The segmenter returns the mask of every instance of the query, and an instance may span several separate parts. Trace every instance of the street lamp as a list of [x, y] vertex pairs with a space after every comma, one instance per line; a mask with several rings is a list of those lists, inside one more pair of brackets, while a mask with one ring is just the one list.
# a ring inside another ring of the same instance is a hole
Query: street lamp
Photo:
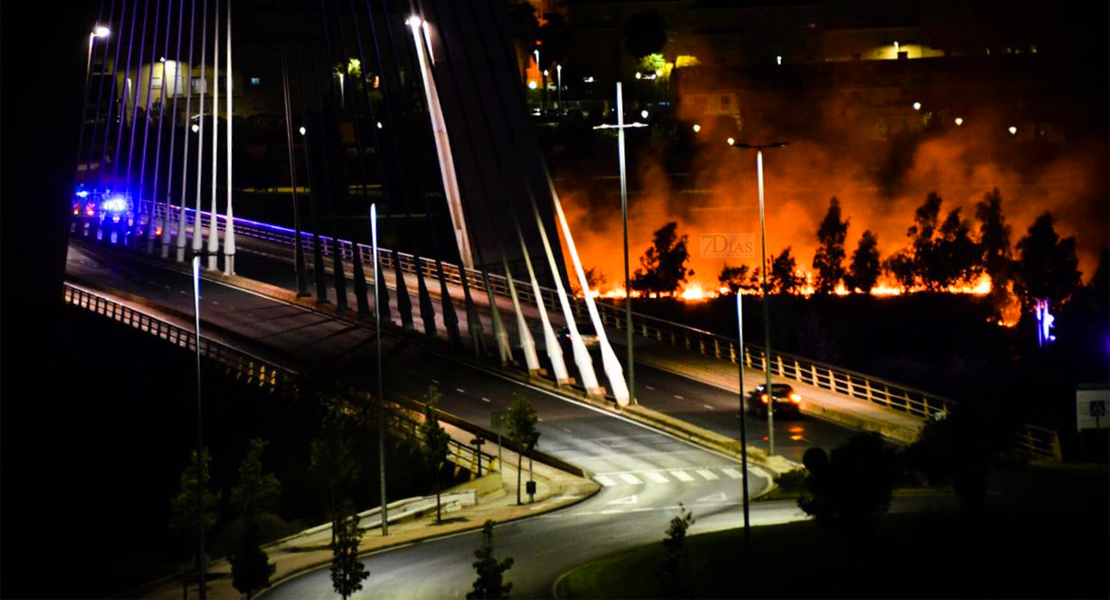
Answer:
[[[773, 427], [774, 399], [771, 380], [770, 365], [770, 318], [769, 307], [770, 291], [768, 283], [768, 271], [764, 200], [762, 149], [785, 147], [789, 142], [775, 142], [760, 145], [736, 143], [733, 139], [729, 137], [729, 145], [735, 148], [757, 149], [757, 176], [759, 200], [762, 255], [762, 276], [765, 347], [764, 355], [765, 389], [768, 400], [768, 414], [769, 455], [774, 455], [774, 431]], [[740, 348], [741, 356], [743, 358], [743, 348]]]
[[629, 402], [635, 403], [632, 309], [629, 269], [628, 218], [625, 146], [625, 129], [635, 127], [646, 127], [644, 123], [637, 122], [625, 124], [623, 112], [623, 102], [622, 83], [618, 81], [616, 85], [618, 125], [605, 125], [595, 126], [594, 129], [616, 128], [618, 132], [619, 160], [620, 172], [622, 215], [624, 238], [623, 240], [626, 320], [626, 341], [628, 357], [627, 362]]
[[746, 438], [746, 419], [744, 403], [744, 351], [743, 334], [742, 293], [738, 286], [736, 293], [737, 313], [738, 317], [739, 385], [739, 410], [742, 472], [744, 476], [742, 480], [743, 515], [745, 547], [749, 544], [750, 530], [750, 521], [748, 479], [748, 464]]
[[557, 101], [559, 104], [560, 109], [562, 105], [561, 100], [561, 92], [562, 88], [561, 81], [561, 74], [562, 68], [561, 64], [556, 64], [557, 82]]
[[201, 365], [200, 308], [199, 298], [200, 272], [200, 258], [206, 256], [210, 256], [208, 252], [194, 251], [192, 262], [195, 338], [196, 362], [197, 439], [196, 496], [197, 507], [199, 582], [199, 596], [202, 600], [206, 598], [206, 574], [205, 539], [203, 521], [203, 489], [202, 485], [203, 451]]
[[379, 268], [377, 237], [377, 218], [376, 203], [372, 203], [370, 209], [370, 217], [372, 232], [372, 250], [374, 281], [375, 313], [377, 356], [377, 387], [379, 406], [379, 462], [380, 484], [381, 524], [382, 537], [388, 536], [388, 515], [386, 485], [385, 432], [385, 401], [383, 393], [382, 367], [381, 322], [382, 307], [378, 305], [382, 297], [379, 293], [379, 284], [381, 276]]

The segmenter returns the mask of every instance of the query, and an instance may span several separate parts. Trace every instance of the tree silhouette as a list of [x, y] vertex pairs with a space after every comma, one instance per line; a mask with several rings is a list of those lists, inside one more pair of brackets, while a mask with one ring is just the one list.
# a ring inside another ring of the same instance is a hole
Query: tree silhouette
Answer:
[[354, 593], [362, 589], [362, 583], [369, 575], [367, 568], [358, 558], [358, 551], [363, 531], [359, 528], [360, 518], [353, 503], [348, 499], [340, 508], [333, 522], [333, 529], [336, 533], [332, 545], [333, 557], [330, 570], [334, 590], [345, 600]]
[[[180, 476], [179, 492], [171, 499], [170, 513], [170, 528], [190, 541], [189, 548], [199, 533], [198, 525], [203, 531], [206, 538], [219, 517], [218, 505], [222, 494], [213, 492], [209, 489], [210, 481], [210, 456], [205, 447], [198, 456], [196, 449], [191, 452], [191, 460]], [[207, 559], [203, 554], [206, 550], [201, 548], [201, 553], [196, 554], [197, 568], [199, 573], [201, 561]], [[199, 479], [200, 496], [198, 504], [198, 477]], [[202, 580], [201, 585], [207, 585]]]
[[1060, 239], [1054, 228], [1052, 215], [1047, 210], [1029, 227], [1027, 235], [1016, 244], [1020, 256], [1016, 268], [1015, 289], [1027, 309], [1037, 300], [1048, 300], [1055, 305], [1066, 302], [1080, 285], [1081, 276], [1075, 251], [1075, 237]]
[[545, 13], [544, 17], [545, 23], [539, 28], [540, 52], [541, 60], [540, 67], [541, 71], [545, 69], [553, 69], [554, 65], [565, 63], [571, 40], [570, 32], [562, 13]]
[[[342, 403], [329, 400], [319, 436], [311, 442], [309, 470], [317, 481], [325, 488], [327, 495], [328, 510], [333, 522], [336, 518], [339, 498], [349, 497], [359, 477], [361, 468], [355, 452], [351, 428], [351, 418]], [[336, 533], [333, 529], [332, 535], [333, 543]]]
[[539, 35], [539, 25], [535, 7], [526, 0], [509, 0], [507, 13], [509, 29], [509, 36], [517, 53], [517, 59], [521, 69], [521, 82], [525, 81], [530, 56], [536, 48]]
[[249, 443], [248, 450], [239, 470], [239, 483], [232, 488], [230, 498], [232, 505], [242, 518], [243, 530], [236, 543], [236, 549], [229, 557], [232, 569], [233, 587], [250, 599], [255, 591], [267, 587], [276, 567], [268, 561], [268, 555], [261, 547], [261, 533], [259, 527], [259, 517], [275, 508], [281, 488], [280, 483], [272, 472], [263, 472], [261, 457], [268, 443], [260, 439], [252, 439]]
[[772, 259], [768, 280], [768, 284], [774, 294], [796, 294], [805, 283], [805, 278], [798, 274], [796, 262], [791, 253], [791, 247], [787, 247], [777, 256]]
[[841, 210], [839, 201], [835, 196], [830, 199], [829, 207], [817, 233], [819, 245], [813, 260], [813, 266], [816, 275], [814, 286], [815, 294], [832, 294], [846, 273], [843, 263], [846, 255], [844, 245], [850, 220], [841, 220]]
[[656, 11], [631, 14], [626, 20], [624, 29], [625, 49], [637, 59], [653, 54], [661, 53], [667, 41], [666, 25], [661, 15]]
[[954, 285], [961, 284], [967, 285], [974, 281], [982, 271], [982, 251], [978, 244], [971, 238], [970, 222], [961, 218], [961, 208], [954, 208], [948, 215], [940, 228], [925, 270], [928, 275], [926, 282], [928, 288], [935, 291], [944, 290]]
[[686, 281], [687, 276], [695, 274], [685, 266], [689, 260], [688, 235], [677, 236], [677, 223], [672, 221], [653, 233], [653, 243], [640, 258], [641, 267], [636, 270], [631, 280], [632, 289], [646, 293], [672, 294]]
[[858, 246], [853, 253], [849, 269], [845, 277], [845, 284], [849, 291], [860, 291], [868, 294], [876, 284], [881, 272], [880, 254], [877, 245], [877, 237], [868, 229], [862, 233]]
[[881, 437], [875, 431], [857, 434], [833, 450], [830, 457], [821, 448], [812, 448], [805, 453], [803, 461], [810, 475], [807, 481], [807, 489], [798, 500], [799, 507], [819, 522], [850, 534], [867, 534], [873, 531], [875, 518], [889, 508], [894, 486], [900, 476], [899, 459], [895, 450], [885, 445]]
[[465, 595], [467, 600], [498, 600], [507, 598], [514, 584], [503, 582], [504, 573], [512, 567], [514, 563], [513, 558], [507, 558], [500, 562], [493, 556], [493, 533], [495, 522], [489, 519], [483, 525], [481, 546], [474, 553], [477, 560], [472, 564], [478, 576], [473, 585], [473, 589]]
[[976, 217], [979, 222], [979, 244], [982, 251], [982, 263], [986, 273], [991, 278], [991, 288], [989, 296], [996, 309], [1006, 304], [1012, 269], [1011, 228], [1005, 221], [1001, 207], [1002, 197], [998, 187], [985, 194], [982, 201], [977, 204]]
[[736, 293], [741, 289], [751, 290], [758, 289], [758, 282], [753, 279], [753, 273], [748, 265], [730, 266], [726, 263], [718, 276], [718, 280], [721, 285], [729, 288], [732, 293]]
[[518, 462], [517, 505], [521, 505], [521, 483], [523, 467], [523, 457], [530, 454], [537, 444], [540, 433], [535, 429], [538, 421], [538, 414], [528, 399], [522, 396], [517, 396], [515, 400], [506, 413], [508, 436], [516, 443], [520, 457]]
[[697, 597], [698, 579], [698, 564], [685, 541], [689, 527], [695, 523], [695, 518], [681, 501], [679, 505], [680, 513], [670, 521], [663, 540], [664, 554], [659, 574], [665, 598], [678, 598]]
[[425, 405], [424, 420], [419, 427], [422, 457], [426, 468], [432, 477], [437, 501], [437, 511], [436, 515], [437, 523], [442, 521], [441, 510], [441, 493], [439, 476], [442, 466], [446, 460], [450, 437], [440, 425], [436, 408], [442, 396], [436, 387], [432, 384], [424, 398]]

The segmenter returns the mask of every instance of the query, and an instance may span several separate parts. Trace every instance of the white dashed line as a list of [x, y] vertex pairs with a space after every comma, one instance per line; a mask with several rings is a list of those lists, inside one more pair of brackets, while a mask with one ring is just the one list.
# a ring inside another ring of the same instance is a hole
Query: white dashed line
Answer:
[[627, 483], [634, 485], [638, 485], [644, 483], [635, 476], [631, 474], [626, 473], [622, 473], [618, 475], [618, 476]]
[[600, 514], [618, 514], [623, 512], [625, 511], [619, 510], [604, 510], [606, 511], [601, 511]]
[[714, 410], [714, 407], [710, 405], [706, 404], [705, 403], [704, 407], [710, 410]]
[[593, 478], [603, 486], [607, 487], [611, 487], [617, 485], [617, 482], [610, 478], [606, 476], [602, 475], [597, 475]]
[[670, 481], [666, 477], [659, 473], [655, 472], [644, 473], [646, 477], [654, 482], [659, 483], [669, 483]]
[[456, 391], [459, 393], [464, 394], [466, 393], [465, 390], [464, 390], [460, 388], [456, 388]]
[[689, 482], [694, 480], [694, 478], [688, 474], [683, 471], [671, 471], [670, 474], [680, 481], [685, 482]]
[[723, 468], [722, 471], [732, 479], [739, 479], [743, 478], [743, 474], [736, 469], [732, 468]]
[[709, 470], [705, 469], [699, 469], [695, 471], [700, 475], [707, 480], [718, 480], [719, 476], [715, 473]]
[[675, 398], [679, 400], [683, 400], [685, 399], [683, 396], [679, 395], [674, 395]]
[[481, 397], [481, 400], [488, 403], [492, 401], [491, 400], [485, 397]]
[[655, 388], [651, 386], [645, 386], [647, 390], [654, 391], [655, 391]]
[[431, 379], [432, 382], [437, 384], [440, 383], [437, 379]]

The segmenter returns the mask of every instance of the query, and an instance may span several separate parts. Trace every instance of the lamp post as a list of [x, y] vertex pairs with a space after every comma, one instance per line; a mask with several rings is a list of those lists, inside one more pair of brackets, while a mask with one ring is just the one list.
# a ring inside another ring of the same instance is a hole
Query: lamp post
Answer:
[[617, 104], [617, 125], [607, 125], [595, 126], [594, 129], [603, 129], [614, 128], [618, 129], [618, 137], [623, 233], [624, 274], [625, 290], [627, 360], [629, 403], [635, 403], [634, 370], [633, 333], [630, 278], [629, 271], [627, 187], [626, 182], [625, 128], [646, 127], [644, 123], [636, 122], [625, 124], [623, 113], [623, 101], [622, 82], [616, 82]]
[[748, 466], [746, 436], [746, 419], [744, 403], [744, 353], [742, 303], [742, 295], [739, 286], [736, 291], [737, 313], [738, 317], [739, 385], [739, 410], [742, 472], [744, 475], [742, 483], [744, 537], [745, 546], [749, 545], [750, 531], [750, 525], [748, 479]]
[[[737, 143], [729, 137], [729, 145], [735, 148], [757, 149], [757, 176], [759, 200], [762, 256], [762, 276], [765, 347], [764, 353], [765, 389], [768, 400], [768, 409], [767, 413], [768, 423], [769, 455], [774, 455], [774, 397], [772, 388], [770, 368], [770, 317], [769, 307], [770, 291], [768, 283], [767, 249], [765, 219], [762, 149], [786, 147], [789, 142], [774, 142], [767, 144], [745, 144]], [[743, 357], [743, 346], [740, 351]]]
[[562, 111], [561, 92], [562, 88], [561, 81], [561, 74], [562, 68], [561, 64], [556, 64], [557, 82], [557, 96], [558, 108]]
[[372, 203], [370, 209], [370, 216], [372, 232], [372, 251], [374, 282], [375, 313], [377, 356], [377, 387], [379, 406], [379, 421], [378, 425], [379, 443], [380, 498], [381, 510], [381, 529], [383, 537], [388, 535], [388, 514], [386, 488], [385, 429], [385, 401], [383, 393], [382, 370], [381, 319], [382, 309], [377, 304], [381, 302], [382, 297], [379, 293], [379, 284], [381, 276], [379, 268], [377, 236], [377, 220], [376, 203]]
[[[81, 118], [82, 120], [79, 131], [78, 156], [78, 164], [82, 154], [83, 144], [87, 117], [88, 99], [91, 83], [91, 64], [94, 47], [94, 41], [98, 38], [104, 38], [110, 35], [110, 29], [102, 25], [97, 25], [89, 35], [88, 45], [84, 94], [82, 100], [82, 111]], [[91, 159], [85, 166], [85, 176], [83, 180], [87, 180], [91, 167]]]
[[201, 365], [201, 354], [199, 286], [200, 282], [200, 258], [209, 254], [207, 252], [193, 251], [192, 258], [195, 339], [196, 361], [196, 391], [197, 413], [197, 456], [196, 491], [198, 538], [199, 596], [201, 600], [206, 599], [206, 574], [205, 539], [203, 521], [203, 489], [202, 485], [203, 451]]

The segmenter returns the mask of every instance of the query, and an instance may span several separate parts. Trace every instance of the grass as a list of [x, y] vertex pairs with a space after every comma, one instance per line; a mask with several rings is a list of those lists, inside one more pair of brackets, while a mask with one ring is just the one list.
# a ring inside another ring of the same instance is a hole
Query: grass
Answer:
[[[893, 598], [1023, 598], [1110, 597], [1105, 567], [1109, 561], [1106, 515], [1063, 515], [1053, 509], [1020, 514], [990, 513], [972, 522], [956, 514], [894, 514], [882, 516], [872, 537], [849, 536], [808, 521], [752, 529], [750, 551], [744, 551], [741, 529], [689, 536], [688, 543], [699, 564], [700, 588], [690, 595], [701, 598]], [[611, 556], [573, 571], [564, 582], [566, 598], [660, 598], [662, 585], [652, 574], [659, 572], [663, 550], [660, 542]]]

